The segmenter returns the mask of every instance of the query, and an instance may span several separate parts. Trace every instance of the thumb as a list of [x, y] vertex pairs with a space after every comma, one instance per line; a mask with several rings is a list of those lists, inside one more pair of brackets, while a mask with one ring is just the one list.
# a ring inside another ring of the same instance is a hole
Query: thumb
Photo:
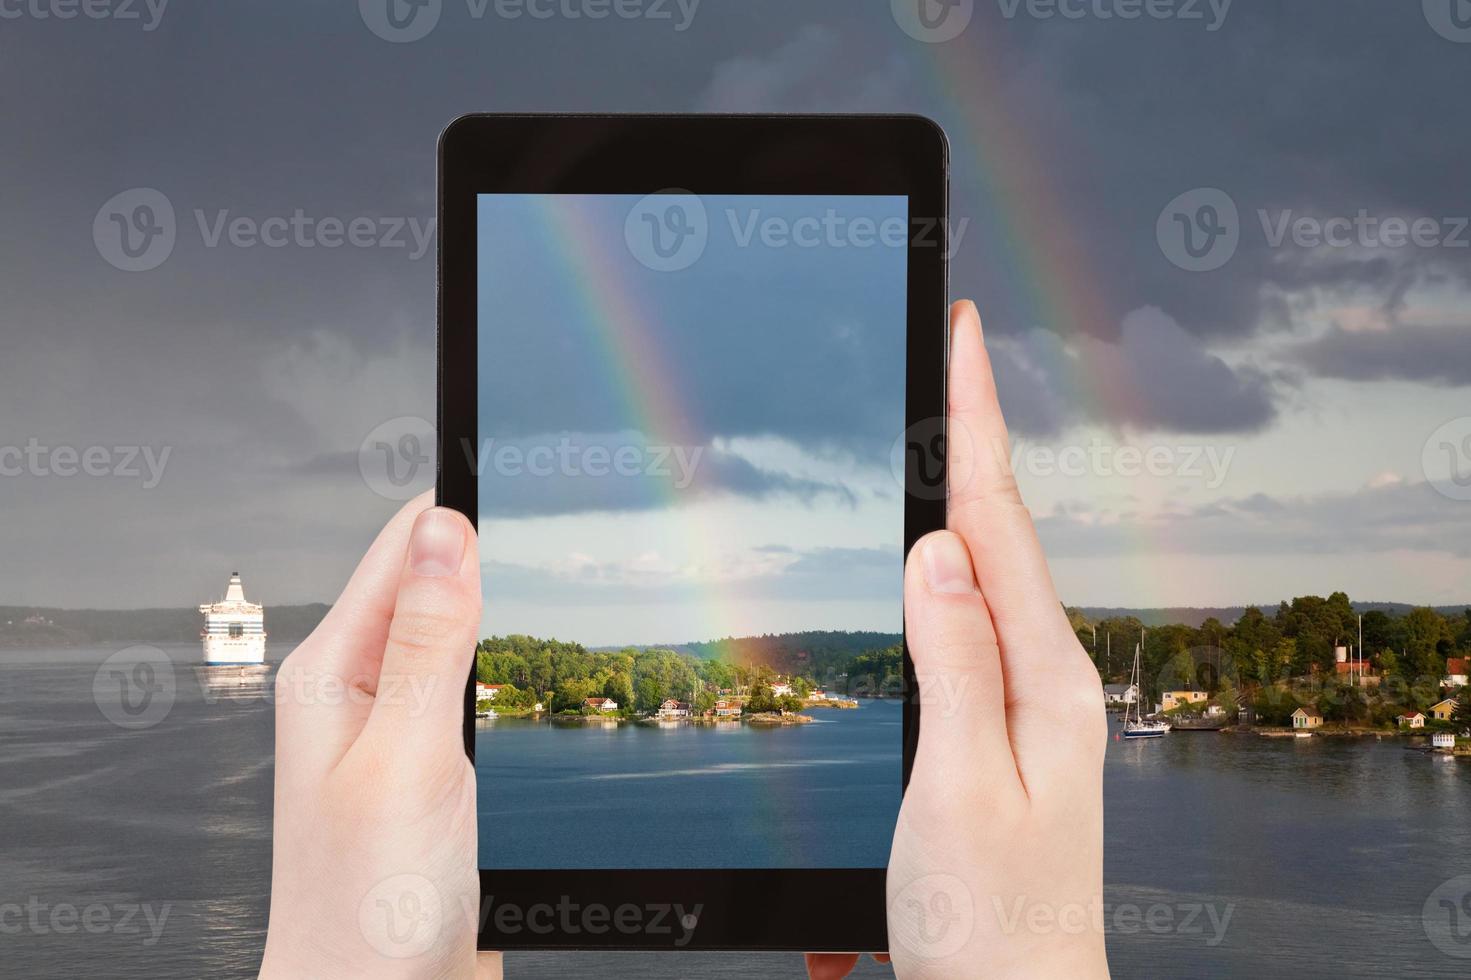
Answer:
[[913, 547], [905, 569], [905, 630], [919, 688], [919, 741], [913, 776], [922, 785], [930, 777], [950, 786], [964, 774], [980, 770], [992, 775], [1016, 771], [1008, 739], [1003, 675], [994, 627], [985, 599], [977, 588], [972, 560], [964, 539], [949, 530], [927, 534]]
[[474, 654], [482, 607], [478, 554], [474, 530], [462, 513], [438, 507], [421, 512], [413, 525], [398, 587], [372, 710], [363, 732], [379, 744], [390, 744], [410, 752], [442, 752], [451, 747], [459, 749], [462, 739], [465, 688]]

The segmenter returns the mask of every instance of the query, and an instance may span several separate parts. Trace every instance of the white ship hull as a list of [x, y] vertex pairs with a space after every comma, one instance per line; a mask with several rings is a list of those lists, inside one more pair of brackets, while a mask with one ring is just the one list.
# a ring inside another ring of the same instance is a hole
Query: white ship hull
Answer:
[[257, 635], [235, 638], [224, 636], [206, 636], [203, 640], [204, 662], [206, 666], [244, 665], [259, 665], [265, 663], [265, 635]]

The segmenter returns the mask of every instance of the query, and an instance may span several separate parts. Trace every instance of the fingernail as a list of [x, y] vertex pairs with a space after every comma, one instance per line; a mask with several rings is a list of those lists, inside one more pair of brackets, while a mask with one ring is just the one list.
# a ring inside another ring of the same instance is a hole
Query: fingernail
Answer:
[[414, 574], [427, 577], [444, 577], [457, 574], [461, 566], [465, 549], [465, 539], [462, 522], [449, 509], [433, 508], [419, 515], [412, 529], [409, 552], [409, 567]]
[[940, 594], [967, 594], [976, 592], [974, 572], [969, 552], [959, 536], [951, 532], [941, 532], [928, 539], [925, 543], [922, 557], [924, 573], [927, 585], [932, 592]]

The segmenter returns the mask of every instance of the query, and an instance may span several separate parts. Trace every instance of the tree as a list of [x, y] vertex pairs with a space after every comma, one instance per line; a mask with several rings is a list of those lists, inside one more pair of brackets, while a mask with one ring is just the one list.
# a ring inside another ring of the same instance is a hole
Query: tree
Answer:
[[752, 688], [750, 696], [745, 706], [745, 711], [752, 713], [777, 711], [779, 707], [778, 703], [769, 685], [760, 682]]
[[1463, 735], [1471, 736], [1471, 684], [1462, 688], [1451, 717], [1452, 724], [1459, 733]]

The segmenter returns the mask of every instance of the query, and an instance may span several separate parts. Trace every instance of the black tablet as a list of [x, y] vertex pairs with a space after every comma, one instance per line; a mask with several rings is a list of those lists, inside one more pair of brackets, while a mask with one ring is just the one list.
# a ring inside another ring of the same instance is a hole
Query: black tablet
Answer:
[[902, 563], [913, 541], [944, 524], [943, 423], [947, 252], [947, 142], [935, 124], [913, 116], [693, 116], [469, 115], [453, 122], [440, 139], [439, 500], [478, 524], [486, 601], [480, 643], [465, 699], [465, 742], [478, 774], [481, 948], [878, 951], [886, 948], [885, 867], [920, 720], [902, 637]]

